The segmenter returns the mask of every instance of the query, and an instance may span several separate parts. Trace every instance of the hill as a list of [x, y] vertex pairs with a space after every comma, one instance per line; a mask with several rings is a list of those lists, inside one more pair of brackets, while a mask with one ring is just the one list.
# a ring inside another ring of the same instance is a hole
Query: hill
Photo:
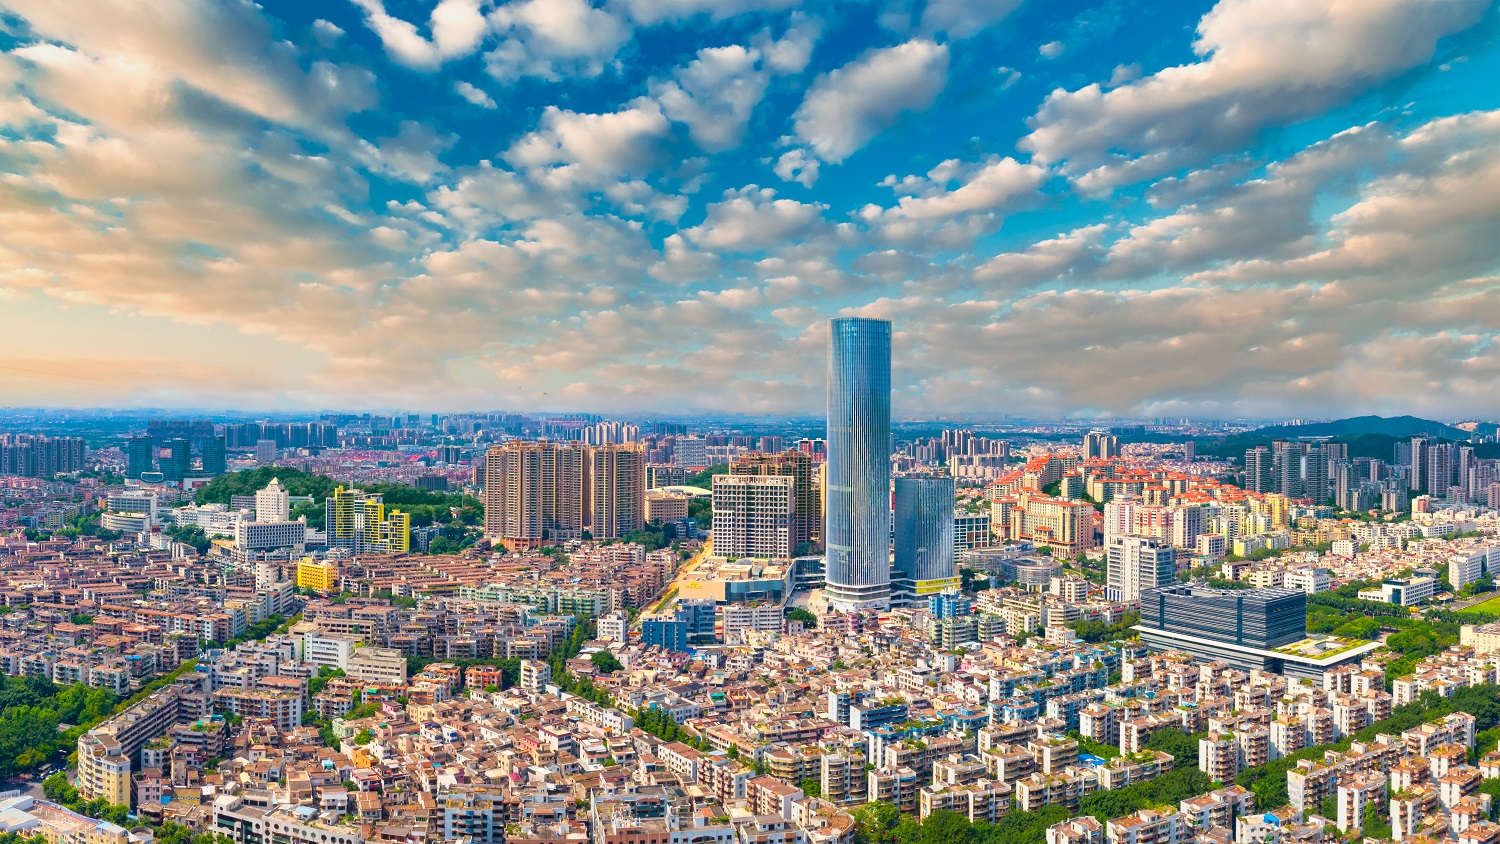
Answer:
[[[332, 478], [287, 467], [272, 466], [233, 472], [215, 478], [196, 492], [195, 502], [199, 504], [216, 503], [229, 504], [232, 495], [252, 495], [277, 477], [291, 496], [311, 496], [316, 500], [314, 505], [301, 504], [293, 509], [293, 517], [305, 515], [312, 526], [322, 528], [324, 516], [323, 501], [341, 484]], [[482, 503], [474, 498], [455, 493], [440, 493], [392, 483], [368, 483], [356, 485], [366, 492], [381, 494], [387, 507], [400, 509], [410, 514], [412, 526], [423, 526], [434, 522], [447, 523], [453, 518], [451, 508], [459, 507], [459, 519], [468, 524], [477, 524], [482, 517]]]
[[1439, 437], [1454, 440], [1468, 440], [1471, 436], [1469, 432], [1439, 422], [1406, 415], [1394, 417], [1385, 417], [1370, 415], [1319, 423], [1289, 426], [1268, 426], [1249, 433], [1253, 435], [1268, 437], [1348, 437], [1371, 434], [1378, 434], [1398, 439], [1419, 436]]

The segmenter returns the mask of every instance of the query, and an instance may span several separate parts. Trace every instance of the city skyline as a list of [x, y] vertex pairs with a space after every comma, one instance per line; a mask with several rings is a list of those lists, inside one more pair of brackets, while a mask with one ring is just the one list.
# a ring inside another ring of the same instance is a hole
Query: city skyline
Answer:
[[626, 0], [443, 0], [442, 4], [159, 3], [99, 0], [86, 16], [67, 4], [14, 0], [0, 17], [0, 399], [5, 405], [310, 409], [533, 407], [555, 411], [814, 414], [820, 404], [825, 320], [852, 315], [896, 321], [893, 409], [1046, 416], [1324, 417], [1402, 413], [1448, 419], [1500, 416], [1496, 278], [1500, 262], [1499, 11], [1484, 0], [1396, 0], [1327, 6], [1255, 0], [1166, 4], [915, 1], [880, 5]]

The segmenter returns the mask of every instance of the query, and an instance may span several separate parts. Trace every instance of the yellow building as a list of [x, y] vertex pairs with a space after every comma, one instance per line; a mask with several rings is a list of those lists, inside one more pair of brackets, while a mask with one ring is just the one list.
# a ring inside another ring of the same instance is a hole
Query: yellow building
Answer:
[[333, 548], [346, 548], [355, 553], [407, 553], [410, 548], [410, 515], [398, 510], [386, 511], [381, 495], [339, 486], [325, 501], [325, 523], [328, 547]]
[[338, 566], [328, 563], [319, 563], [306, 559], [299, 562], [297, 568], [297, 587], [325, 593], [332, 593], [338, 591]]

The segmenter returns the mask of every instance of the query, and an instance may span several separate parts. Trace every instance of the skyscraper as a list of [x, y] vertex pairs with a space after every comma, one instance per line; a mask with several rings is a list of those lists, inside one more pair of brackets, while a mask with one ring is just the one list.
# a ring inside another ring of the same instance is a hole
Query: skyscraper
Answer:
[[190, 471], [191, 465], [191, 445], [189, 439], [175, 438], [167, 441], [168, 456], [164, 457], [161, 462], [161, 469], [167, 481], [182, 481]]
[[127, 460], [126, 477], [138, 478], [144, 473], [154, 471], [154, 438], [148, 435], [132, 437], [128, 439], [126, 452]]
[[958, 584], [955, 556], [955, 480], [951, 477], [901, 477], [894, 481], [894, 555], [895, 573], [902, 591], [910, 590], [910, 597], [924, 597]]
[[1276, 473], [1272, 452], [1263, 445], [1246, 451], [1244, 463], [1244, 487], [1247, 491], [1259, 493], [1268, 493], [1276, 491]]
[[202, 468], [204, 473], [215, 476], [225, 474], [227, 470], [226, 445], [224, 436], [220, 435], [204, 438], [201, 443], [201, 450]]
[[890, 408], [891, 322], [857, 317], [831, 320], [828, 371], [826, 498], [826, 597], [834, 609], [889, 606], [891, 433]]

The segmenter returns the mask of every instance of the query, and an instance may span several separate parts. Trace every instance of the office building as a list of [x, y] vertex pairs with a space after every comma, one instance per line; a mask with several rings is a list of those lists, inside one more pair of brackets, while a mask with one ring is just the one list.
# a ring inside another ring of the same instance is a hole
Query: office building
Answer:
[[160, 460], [160, 469], [166, 480], [180, 482], [186, 477], [191, 468], [191, 444], [188, 439], [176, 438], [167, 441], [163, 449], [165, 453]]
[[900, 477], [894, 481], [894, 581], [905, 599], [922, 598], [939, 593], [959, 583], [955, 559], [955, 480], [950, 477]]
[[214, 476], [225, 474], [227, 470], [226, 442], [224, 436], [212, 436], [201, 440], [201, 462], [202, 472], [207, 475]]
[[794, 547], [791, 528], [796, 502], [795, 480], [791, 477], [755, 475], [716, 475], [712, 481], [712, 535], [715, 554], [729, 558], [743, 557], [787, 559], [793, 557]]
[[[795, 506], [792, 518], [792, 542], [795, 550], [815, 544], [821, 533], [822, 517], [820, 498], [812, 456], [797, 449], [773, 452], [751, 452], [738, 457], [730, 463], [730, 475], [769, 475], [789, 477], [795, 480], [794, 490]], [[761, 437], [762, 442], [782, 439], [778, 437]]]
[[1351, 643], [1329, 638], [1307, 638], [1305, 592], [1277, 587], [1242, 590], [1220, 590], [1197, 584], [1181, 584], [1144, 591], [1141, 600], [1141, 623], [1134, 627], [1151, 652], [1182, 651], [1199, 661], [1222, 660], [1237, 668], [1268, 670], [1293, 678], [1320, 681], [1327, 670], [1356, 662], [1382, 645], [1378, 642]]
[[379, 554], [405, 553], [410, 550], [410, 519], [408, 514], [394, 509], [387, 512], [381, 496], [339, 486], [325, 501], [325, 527], [328, 548], [344, 548], [356, 554], [374, 553]]
[[548, 543], [580, 538], [587, 524], [585, 499], [587, 464], [587, 447], [575, 444], [544, 441], [533, 442], [514, 441], [489, 449], [486, 456], [484, 500], [486, 535], [514, 550], [541, 546]]
[[826, 599], [836, 610], [889, 606], [891, 433], [890, 409], [891, 324], [887, 321], [859, 318], [839, 318], [830, 322], [828, 377], [825, 540], [826, 548]]
[[617, 539], [642, 528], [645, 522], [645, 449], [638, 443], [600, 445], [590, 449], [587, 456], [588, 472], [586, 480], [589, 491], [588, 527], [595, 540]]
[[277, 458], [278, 454], [278, 448], [276, 440], [272, 439], [261, 439], [256, 442], [255, 451], [257, 463], [264, 465], [274, 462]]
[[1138, 601], [1144, 591], [1170, 585], [1175, 582], [1175, 570], [1176, 552], [1169, 541], [1156, 537], [1127, 534], [1110, 536], [1106, 542], [1107, 564], [1107, 594], [1110, 601]]
[[155, 470], [154, 439], [150, 436], [133, 436], [127, 441], [126, 448], [127, 467], [126, 472], [128, 478], [138, 479], [141, 475]]

